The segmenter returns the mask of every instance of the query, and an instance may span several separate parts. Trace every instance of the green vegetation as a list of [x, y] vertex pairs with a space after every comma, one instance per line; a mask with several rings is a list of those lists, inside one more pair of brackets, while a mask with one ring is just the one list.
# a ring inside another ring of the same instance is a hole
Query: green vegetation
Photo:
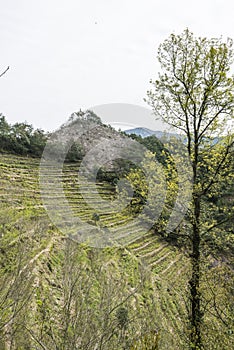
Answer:
[[[38, 182], [38, 163], [36, 159], [1, 154], [1, 279], [1, 337], [4, 342], [3, 349], [11, 347], [19, 349], [30, 349], [34, 347], [53, 349], [67, 349], [74, 348], [93, 349], [95, 345], [107, 350], [111, 346], [117, 349], [122, 346], [130, 346], [152, 329], [162, 328], [162, 322], [160, 314], [154, 315], [154, 306], [157, 302], [158, 295], [154, 279], [147, 267], [133, 252], [138, 249], [138, 254], [144, 255], [144, 248], [140, 253], [139, 248], [147, 241], [152, 244], [163, 249], [164, 244], [150, 234], [143, 239], [134, 242], [133, 249], [109, 248], [103, 250], [92, 249], [85, 245], [80, 245], [61, 235], [55, 227], [51, 224], [41, 203]], [[84, 200], [77, 196], [77, 187], [70, 185], [75, 183], [77, 165], [67, 164], [64, 168], [64, 185], [75, 213], [88, 221], [97, 218], [92, 209], [87, 207]], [[112, 225], [113, 219], [111, 213], [109, 216], [101, 217], [96, 224]], [[106, 196], [113, 194], [108, 184], [99, 184], [100, 190]], [[120, 320], [123, 310], [128, 310], [126, 327]], [[175, 345], [173, 332], [164, 342]], [[168, 246], [165, 251], [169, 260], [169, 254], [174, 255], [174, 250]]]
[[[39, 129], [34, 130], [32, 125], [25, 122], [20, 123], [16, 123], [12, 125], [8, 123], [5, 117], [0, 113], [0, 152], [6, 152], [11, 153], [19, 155], [35, 157], [37, 158], [41, 157], [48, 138], [50, 135], [49, 133], [45, 133], [43, 130]], [[78, 160], [81, 160], [84, 154], [83, 150], [80, 144], [73, 142], [69, 150], [66, 157], [66, 161], [74, 162]], [[57, 147], [62, 147], [58, 141]], [[80, 112], [80, 114], [84, 114], [84, 112]], [[69, 121], [71, 122], [71, 117]]]
[[10, 125], [6, 120], [6, 118], [2, 115], [0, 115], [0, 150], [20, 155], [28, 155], [37, 157], [41, 156], [46, 143], [47, 136], [43, 130], [38, 129], [34, 130], [33, 127], [25, 122], [23, 123], [15, 123], [14, 125]]
[[[223, 136], [222, 125], [233, 118], [234, 101], [233, 96], [234, 82], [229, 72], [233, 54], [230, 41], [223, 43], [218, 39], [197, 39], [186, 29], [180, 36], [172, 35], [159, 47], [159, 58], [163, 72], [153, 84], [152, 91], [148, 92], [148, 101], [153, 108], [164, 120], [184, 133], [186, 138], [173, 140], [175, 148], [172, 156], [169, 139], [163, 143], [153, 136], [145, 138], [130, 136], [148, 149], [143, 160], [137, 165], [128, 160], [118, 158], [99, 169], [95, 183], [80, 184], [76, 179], [83, 157], [93, 144], [94, 133], [98, 140], [102, 134], [109, 139], [121, 136], [110, 127], [102, 125], [101, 120], [91, 111], [74, 113], [69, 120], [70, 125], [76, 126], [79, 119], [81, 124], [90, 121], [100, 126], [100, 130], [90, 130], [80, 144], [73, 140], [61, 172], [62, 191], [68, 203], [67, 207], [58, 208], [56, 213], [64, 218], [63, 224], [69, 226], [68, 207], [74, 218], [81, 219], [76, 237], [66, 236], [52, 221], [42, 203], [39, 181], [40, 158], [49, 135], [25, 123], [8, 124], [4, 116], [0, 118], [0, 350], [164, 350], [168, 349], [179, 350], [228, 350], [234, 347], [233, 249], [234, 245], [233, 218], [234, 201], [233, 176], [234, 161], [233, 154], [233, 133]], [[191, 162], [193, 179], [190, 205], [178, 227], [166, 230], [176, 202], [178, 216], [186, 204], [182, 201], [189, 191], [186, 186], [182, 197], [177, 200], [181, 182], [187, 183], [187, 161], [176, 163], [181, 154], [182, 144]], [[101, 249], [91, 247], [88, 241], [80, 243], [74, 239], [83, 235], [83, 223], [88, 223], [94, 232], [114, 232], [118, 244]], [[116, 185], [121, 178], [130, 182], [133, 192], [128, 205], [118, 212], [114, 211], [110, 204], [120, 195], [120, 189]], [[67, 123], [61, 127], [60, 139], [50, 150], [52, 155], [64, 145]], [[59, 199], [62, 193], [55, 185], [53, 193], [44, 191], [43, 196], [48, 198], [52, 195]], [[98, 211], [95, 205], [102, 197], [106, 202], [105, 212]], [[162, 201], [163, 208], [156, 223], [153, 215]], [[149, 225], [149, 231], [135, 221], [136, 216]], [[53, 179], [56, 174], [52, 166], [47, 175], [47, 181]], [[147, 200], [150, 204], [144, 210]]]
[[[185, 349], [188, 342], [188, 334], [186, 330], [186, 318], [187, 300], [186, 284], [190, 271], [190, 265], [185, 249], [178, 249], [153, 232], [149, 232], [136, 239], [126, 248], [107, 248], [101, 251], [83, 244], [79, 244], [63, 236], [51, 223], [41, 203], [38, 181], [38, 169], [39, 163], [37, 159], [2, 154], [0, 163], [1, 205], [0, 217], [1, 236], [0, 309], [2, 349], [70, 349], [110, 349], [145, 349], [152, 349], [147, 344], [155, 342], [153, 349]], [[232, 347], [231, 323], [232, 319], [230, 296], [232, 292], [230, 269], [226, 263], [219, 263], [215, 267], [215, 261], [210, 259], [209, 275], [204, 275], [204, 287], [208, 277], [211, 288], [207, 292], [207, 297], [217, 303], [224, 321], [228, 323], [226, 327], [210, 313], [207, 322], [212, 323], [212, 332], [207, 335], [207, 348], [212, 348], [211, 344], [215, 338], [217, 349], [228, 349]], [[64, 164], [64, 176], [63, 181], [66, 194], [75, 214], [86, 220], [96, 220], [96, 225], [115, 226], [121, 230], [121, 221], [125, 229], [127, 220], [131, 225], [131, 219], [124, 217], [115, 218], [113, 214], [97, 216], [94, 210], [88, 207], [79, 192], [76, 181], [77, 163]], [[113, 195], [113, 187], [106, 183], [99, 183], [99, 190], [106, 198]], [[209, 304], [210, 312], [214, 311]]]
[[[216, 193], [220, 193], [220, 187], [233, 180], [232, 168], [234, 139], [232, 134], [225, 137], [220, 137], [225, 131], [226, 126], [232, 122], [234, 111], [234, 80], [230, 73], [230, 69], [234, 56], [232, 42], [229, 38], [226, 43], [219, 39], [196, 38], [187, 28], [181, 35], [172, 35], [161, 44], [158, 51], [158, 59], [162, 69], [156, 81], [151, 81], [153, 88], [148, 94], [148, 102], [153, 108], [156, 115], [161, 117], [165, 122], [179, 130], [186, 138], [187, 153], [192, 162], [193, 189], [191, 206], [187, 221], [189, 226], [184, 231], [190, 238], [192, 272], [188, 285], [190, 296], [190, 309], [188, 313], [190, 332], [190, 349], [202, 349], [205, 341], [203, 337], [203, 327], [205, 327], [205, 310], [203, 306], [203, 297], [200, 284], [202, 277], [201, 267], [204, 263], [203, 246], [207, 240], [207, 236], [211, 237], [214, 229], [222, 226], [223, 220], [213, 213], [212, 217], [204, 213], [208, 206], [204, 204], [208, 196], [212, 197]], [[226, 220], [230, 219], [231, 213], [226, 206]]]

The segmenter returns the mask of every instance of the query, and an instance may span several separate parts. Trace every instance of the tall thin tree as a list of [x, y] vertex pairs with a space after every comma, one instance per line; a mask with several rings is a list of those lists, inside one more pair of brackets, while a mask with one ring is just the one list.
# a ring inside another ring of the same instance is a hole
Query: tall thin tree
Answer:
[[[190, 294], [190, 313], [189, 317], [190, 333], [190, 349], [202, 349], [202, 327], [203, 323], [202, 298], [200, 289], [201, 275], [201, 263], [202, 243], [205, 229], [203, 213], [203, 200], [227, 174], [226, 167], [230, 159], [233, 146], [233, 133], [230, 129], [233, 125], [234, 99], [234, 79], [230, 72], [233, 57], [232, 40], [228, 38], [225, 43], [221, 38], [197, 38], [187, 29], [180, 35], [173, 34], [159, 46], [158, 58], [162, 71], [155, 81], [151, 80], [152, 90], [147, 92], [147, 101], [154, 111], [155, 115], [185, 135], [188, 154], [191, 160], [193, 172], [193, 191], [190, 220], [191, 233], [189, 233], [191, 241], [191, 277], [188, 285]], [[232, 136], [228, 135], [228, 128]]]

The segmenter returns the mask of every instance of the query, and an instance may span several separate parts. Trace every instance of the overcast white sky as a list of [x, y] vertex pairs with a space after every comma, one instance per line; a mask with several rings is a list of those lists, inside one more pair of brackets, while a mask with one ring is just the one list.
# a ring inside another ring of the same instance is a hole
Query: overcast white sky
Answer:
[[[234, 38], [234, 28], [233, 24], [234, 0], [198, 0], [194, 1], [176, 0], [49, 0], [0, 0], [0, 73], [9, 65], [10, 69], [0, 80], [0, 113], [4, 114], [10, 122], [27, 121], [35, 126], [48, 130], [57, 128], [75, 111], [109, 103], [126, 103], [146, 106], [143, 100], [150, 86], [149, 80], [157, 75], [159, 68], [156, 58], [158, 45], [172, 32], [179, 33], [187, 27], [197, 35], [206, 36], [221, 36]], [[151, 126], [148, 119], [144, 126]], [[139, 121], [135, 124], [144, 124], [144, 120]], [[118, 122], [115, 116], [113, 121]]]

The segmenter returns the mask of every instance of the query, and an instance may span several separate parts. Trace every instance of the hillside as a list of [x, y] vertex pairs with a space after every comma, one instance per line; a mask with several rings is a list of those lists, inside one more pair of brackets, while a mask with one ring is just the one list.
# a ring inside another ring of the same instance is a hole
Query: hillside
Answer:
[[[109, 213], [100, 216], [100, 220], [95, 222], [93, 209], [89, 207], [79, 193], [79, 187], [76, 180], [78, 163], [66, 163], [63, 168], [63, 185], [66, 196], [75, 216], [79, 216], [84, 222], [89, 222], [95, 227], [114, 227], [117, 232], [123, 230], [131, 232], [131, 242], [127, 240], [119, 247], [108, 247], [104, 249], [91, 248], [85, 243], [80, 244], [61, 233], [51, 222], [41, 202], [39, 183], [39, 159], [0, 154], [0, 228], [1, 232], [0, 263], [0, 330], [1, 334], [0, 349], [91, 349], [141, 349], [136, 347], [142, 337], [155, 331], [160, 334], [160, 349], [186, 349], [188, 335], [186, 331], [186, 284], [190, 267], [185, 253], [162, 239], [159, 235], [149, 232], [139, 234], [126, 216]], [[233, 344], [231, 333], [226, 330], [222, 323], [210, 314], [208, 322], [211, 326], [211, 332], [207, 333], [207, 349], [231, 349]], [[104, 182], [96, 184], [100, 195], [107, 199], [113, 196], [114, 192], [111, 185]], [[228, 297], [228, 280], [225, 284], [219, 286], [218, 302], [225, 308]], [[224, 267], [218, 265], [210, 270], [213, 276], [221, 276], [227, 272]], [[93, 190], [87, 189], [90, 197]], [[215, 278], [213, 282], [215, 288], [216, 283]]]

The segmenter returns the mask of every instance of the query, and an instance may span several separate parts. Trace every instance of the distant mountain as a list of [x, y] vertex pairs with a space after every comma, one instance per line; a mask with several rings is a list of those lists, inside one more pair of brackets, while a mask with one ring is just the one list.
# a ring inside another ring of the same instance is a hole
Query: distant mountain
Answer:
[[[161, 140], [164, 136], [164, 138], [167, 139], [171, 137], [175, 137], [183, 141], [183, 143], [186, 142], [186, 137], [182, 135], [175, 133], [166, 132], [162, 131], [157, 131], [142, 127], [137, 127], [135, 128], [129, 129], [124, 131], [127, 135], [136, 134], [134, 135], [140, 136], [143, 138], [149, 137], [150, 136], [154, 136]], [[221, 139], [221, 137], [215, 137], [211, 139], [207, 137], [202, 140], [209, 142], [214, 145], [218, 143]]]
[[147, 128], [141, 127], [136, 127], [138, 128], [129, 129], [124, 131], [127, 135], [134, 134], [143, 138], [151, 136], [155, 136], [160, 139], [161, 138], [164, 136], [172, 136], [179, 137], [179, 135], [174, 133], [170, 133], [161, 131], [155, 131]]

